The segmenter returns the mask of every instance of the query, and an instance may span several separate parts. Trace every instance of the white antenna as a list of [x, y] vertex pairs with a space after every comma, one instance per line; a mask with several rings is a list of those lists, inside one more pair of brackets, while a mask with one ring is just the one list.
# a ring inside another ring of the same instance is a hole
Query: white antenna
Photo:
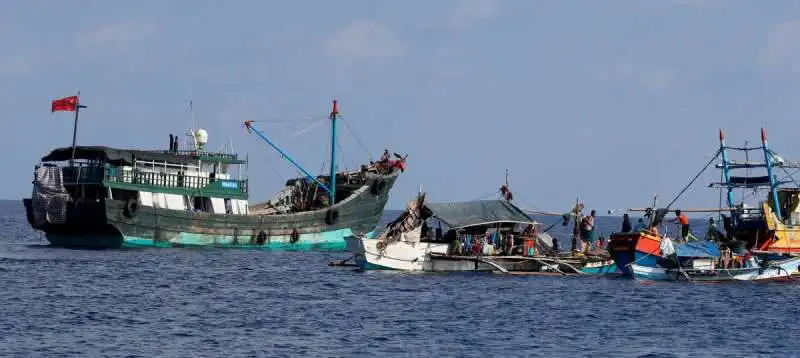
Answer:
[[194, 101], [190, 100], [189, 105], [189, 109], [192, 122], [195, 126], [195, 130], [199, 128], [199, 122], [196, 118], [193, 111], [193, 102]]

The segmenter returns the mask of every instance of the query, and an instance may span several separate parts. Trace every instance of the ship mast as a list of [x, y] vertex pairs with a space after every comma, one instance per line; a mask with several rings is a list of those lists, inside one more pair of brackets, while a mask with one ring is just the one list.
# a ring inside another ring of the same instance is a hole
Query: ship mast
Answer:
[[336, 125], [338, 114], [338, 104], [337, 100], [333, 100], [332, 109], [330, 114], [331, 126], [331, 151], [330, 184], [330, 189], [328, 190], [330, 197], [329, 201], [331, 206], [335, 204], [336, 178], [336, 147], [337, 143], [336, 141], [337, 137], [336, 132], [337, 128]]

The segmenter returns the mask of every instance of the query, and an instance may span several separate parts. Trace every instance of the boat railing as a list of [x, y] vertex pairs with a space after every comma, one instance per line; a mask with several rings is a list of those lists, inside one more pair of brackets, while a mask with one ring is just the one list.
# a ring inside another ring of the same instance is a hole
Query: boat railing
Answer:
[[215, 178], [213, 174], [206, 174], [209, 176], [201, 176], [196, 173], [172, 173], [158, 172], [122, 167], [109, 167], [94, 165], [77, 165], [70, 167], [62, 167], [61, 170], [64, 184], [102, 184], [107, 183], [137, 185], [182, 189], [201, 189], [205, 191], [224, 193], [248, 193], [248, 181], [244, 179]]
[[101, 166], [91, 165], [77, 165], [70, 167], [62, 167], [61, 170], [64, 184], [97, 184], [102, 183], [105, 173], [105, 168]]
[[197, 189], [210, 190], [224, 192], [233, 192], [248, 193], [248, 181], [236, 179], [218, 178], [213, 177], [213, 174], [208, 176], [190, 175], [179, 173], [169, 173], [148, 171], [116, 167], [108, 167], [105, 172], [104, 180], [108, 182], [172, 188]]
[[193, 150], [188, 150], [184, 149], [184, 150], [171, 151], [167, 150], [149, 150], [148, 152], [167, 154], [171, 154], [175, 155], [193, 157], [201, 157], [209, 159], [214, 159], [234, 161], [239, 160], [238, 154], [217, 152], [213, 152]]

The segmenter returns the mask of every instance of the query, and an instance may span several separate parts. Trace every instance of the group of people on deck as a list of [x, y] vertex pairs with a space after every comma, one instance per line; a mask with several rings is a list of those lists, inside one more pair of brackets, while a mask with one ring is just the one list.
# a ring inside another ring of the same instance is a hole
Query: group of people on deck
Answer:
[[[632, 228], [629, 216], [627, 213], [623, 215], [623, 220], [621, 230], [622, 233], [637, 232], [648, 230], [655, 233], [658, 233], [658, 223], [654, 222], [650, 225], [645, 224], [643, 218], [639, 218], [636, 228]], [[689, 221], [685, 214], [680, 211], [682, 210], [675, 210], [675, 218], [670, 221], [670, 222], [679, 224], [681, 228], [681, 238], [688, 241], [688, 237], [691, 232]]]
[[537, 228], [532, 224], [530, 224], [521, 232], [516, 233], [507, 231], [488, 230], [484, 233], [469, 233], [462, 231], [457, 233], [451, 247], [450, 253], [460, 255], [512, 255], [522, 253], [523, 257], [537, 254], [535, 247], [528, 248], [526, 243], [524, 246], [522, 242], [529, 241], [537, 236]]
[[496, 232], [482, 235], [478, 234], [470, 234], [460, 233], [453, 244], [452, 253], [460, 255], [495, 255], [500, 254], [511, 255], [515, 242], [515, 238], [513, 234], [509, 233], [505, 234]]

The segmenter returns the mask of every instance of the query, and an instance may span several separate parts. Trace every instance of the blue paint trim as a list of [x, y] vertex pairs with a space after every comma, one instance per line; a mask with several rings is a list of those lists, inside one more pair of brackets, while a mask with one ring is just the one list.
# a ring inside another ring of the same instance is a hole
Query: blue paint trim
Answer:
[[611, 264], [595, 267], [585, 267], [580, 270], [581, 272], [589, 274], [605, 274], [618, 272], [618, 268], [615, 262]]
[[[722, 136], [722, 132], [720, 132], [720, 148], [722, 160], [723, 172], [724, 179], [727, 187], [727, 198], [729, 209], [735, 206], [733, 193], [733, 189], [730, 182], [730, 169], [727, 154], [727, 148], [725, 145], [724, 137]], [[736, 225], [736, 216], [732, 214], [733, 225]]]
[[277, 151], [292, 164], [305, 174], [307, 179], [313, 180], [315, 182], [325, 190], [331, 194], [331, 190], [327, 186], [320, 182], [313, 176], [304, 168], [293, 160], [289, 155], [282, 150], [270, 140], [269, 141], [268, 137], [250, 123], [246, 123], [247, 127], [250, 129], [271, 146]]
[[764, 130], [762, 128], [762, 148], [764, 153], [767, 172], [769, 177], [771, 193], [773, 198], [773, 203], [775, 214], [778, 219], [782, 217], [780, 205], [778, 198], [777, 190], [772, 165], [772, 152], [769, 150]]
[[635, 258], [635, 262], [637, 265], [649, 267], [657, 267], [657, 261], [658, 257], [651, 254], [644, 253], [642, 252], [636, 251], [634, 256]]
[[674, 274], [667, 274], [665, 269], [659, 269], [659, 272], [647, 273], [643, 272], [636, 269], [636, 265], [632, 265], [632, 269], [634, 273], [634, 278], [638, 280], [653, 281], [673, 281], [678, 280]]
[[370, 263], [362, 256], [360, 257], [356, 257], [355, 262], [357, 266], [363, 270], [393, 270], [395, 269], [384, 266], [371, 263]]
[[[270, 251], [346, 251], [345, 237], [353, 235], [352, 230], [348, 229], [342, 229], [333, 231], [311, 234], [301, 234], [297, 242], [292, 244], [289, 236], [270, 236], [264, 245], [251, 244], [248, 236], [238, 238], [240, 243], [234, 244], [232, 236], [222, 235], [218, 236], [190, 233], [181, 233], [165, 242], [158, 242], [150, 238], [131, 236], [124, 235], [122, 240], [117, 236], [102, 237], [98, 236], [80, 237], [47, 235], [47, 239], [52, 245], [61, 247], [92, 248], [102, 249], [111, 248], [179, 248], [186, 247], [244, 249]], [[366, 234], [369, 238], [374, 236], [374, 231]]]

